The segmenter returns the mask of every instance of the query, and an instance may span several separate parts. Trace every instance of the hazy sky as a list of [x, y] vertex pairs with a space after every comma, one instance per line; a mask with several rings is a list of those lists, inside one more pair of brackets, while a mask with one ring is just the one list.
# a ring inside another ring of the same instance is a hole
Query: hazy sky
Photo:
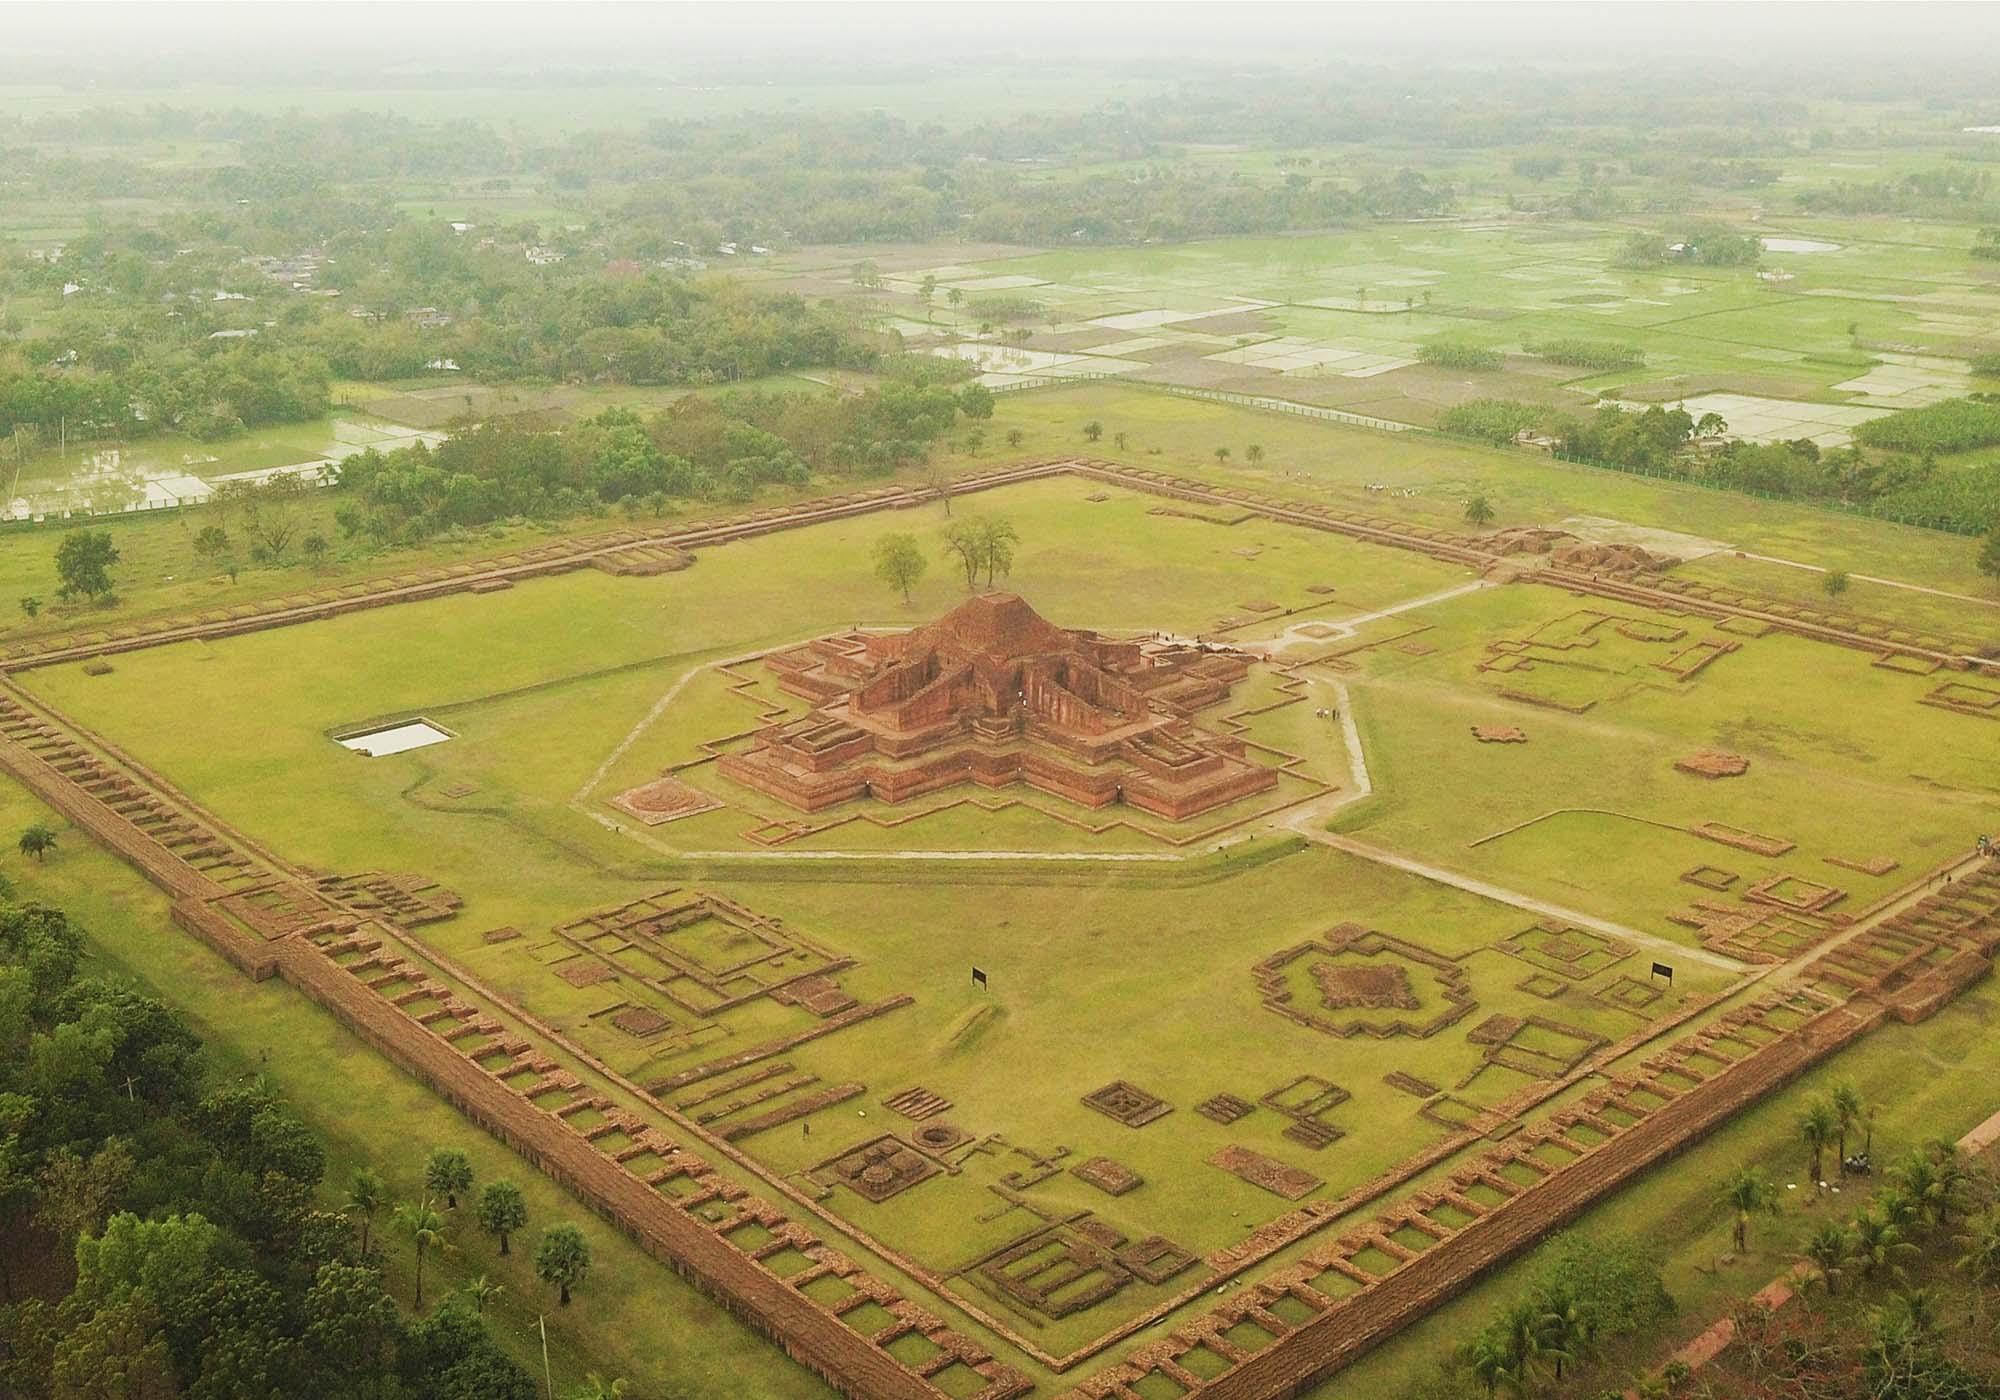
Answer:
[[182, 81], [228, 82], [235, 59], [255, 57], [264, 78], [279, 72], [463, 71], [490, 67], [611, 66], [665, 76], [711, 79], [720, 71], [749, 80], [807, 65], [821, 78], [910, 64], [1018, 62], [1064, 68], [1152, 63], [1179, 66], [1253, 61], [1310, 63], [1388, 57], [1460, 63], [1553, 58], [1638, 59], [1704, 54], [1713, 63], [1930, 53], [1962, 60], [2000, 49], [2000, 4], [1636, 3], [1277, 3], [1195, 4], [932, 0], [910, 4], [736, 0], [729, 4], [341, 3], [16, 3], [0, 0], [7, 66], [15, 82], [43, 65], [49, 74], [158, 72]]

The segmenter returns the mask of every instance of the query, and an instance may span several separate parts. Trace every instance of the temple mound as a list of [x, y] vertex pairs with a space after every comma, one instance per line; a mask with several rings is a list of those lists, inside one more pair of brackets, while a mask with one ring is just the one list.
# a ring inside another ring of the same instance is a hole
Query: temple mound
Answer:
[[895, 636], [851, 634], [817, 640], [765, 659], [781, 686], [815, 704], [807, 716], [763, 727], [749, 749], [720, 758], [721, 774], [808, 813], [863, 795], [891, 803], [967, 781], [994, 789], [1017, 781], [1095, 809], [1119, 802], [1168, 819], [1181, 820], [1277, 786], [1278, 771], [1248, 759], [1241, 741], [1193, 725], [1188, 715], [1227, 696], [1249, 667], [1240, 655], [1196, 647], [1109, 640], [1089, 631], [1058, 628], [1012, 593], [977, 594], [935, 622]]

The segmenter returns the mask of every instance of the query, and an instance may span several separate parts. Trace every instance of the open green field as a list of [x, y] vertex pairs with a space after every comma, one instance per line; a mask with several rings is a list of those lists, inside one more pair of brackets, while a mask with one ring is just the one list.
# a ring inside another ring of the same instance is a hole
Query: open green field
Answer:
[[[1066, 250], [897, 271], [889, 287], [907, 292], [927, 272], [968, 299], [953, 321], [970, 330], [982, 294], [1026, 298], [1046, 311], [1018, 361], [995, 360], [993, 383], [1024, 375], [1122, 374], [1191, 386], [1274, 396], [1423, 425], [1468, 397], [1520, 397], [1580, 408], [1599, 397], [1720, 407], [1738, 435], [1762, 439], [1807, 436], [1836, 447], [1859, 420], [1967, 392], [1967, 358], [2000, 337], [2000, 274], [1967, 256], [1972, 231], [1958, 226], [1793, 217], [1759, 232], [1770, 244], [1760, 267], [1621, 266], [1628, 225], [1487, 222], [1144, 247]], [[1624, 345], [1644, 355], [1642, 367], [1603, 374], [1535, 359], [1526, 347], [1563, 338]], [[1437, 338], [1500, 350], [1509, 358], [1495, 371], [1451, 370], [1417, 363], [1419, 346]]]
[[[1007, 584], [1060, 626], [1221, 636], [1263, 658], [1202, 724], [1303, 682], [1305, 699], [1254, 718], [1245, 738], [1298, 756], [1301, 806], [1224, 808], [1232, 851], [1177, 849], [1167, 822], [1082, 834], [1047, 795], [995, 814], [941, 805], [898, 827], [850, 824], [792, 846], [745, 839], [781, 809], [704, 767], [683, 775], [722, 809], [642, 830], [608, 800], [784, 707], [752, 654], [857, 627], [900, 628], [941, 614], [965, 591], [940, 559], [905, 606], [871, 575], [868, 549], [885, 529], [911, 531], [934, 557], [947, 521], [941, 507], [818, 525], [703, 550], [694, 569], [646, 579], [585, 573], [114, 658], [108, 675], [65, 664], [26, 674], [27, 687], [289, 860], [324, 872], [418, 872], [462, 896], [463, 909], [413, 935], [658, 1098], [670, 1133], [725, 1135], [773, 1185], [802, 1192], [862, 1250], [897, 1260], [906, 1285], [1033, 1377], [1156, 1309], [1184, 1319], [1219, 1276], [1208, 1260], [1298, 1204], [1208, 1163], [1233, 1146], [1291, 1168], [1306, 1200], [1335, 1201], [1495, 1107], [1528, 1123], [1554, 1106], [1552, 1080], [1585, 1055], [1658, 1026], [1697, 998], [1739, 992], [1752, 965], [1671, 917], [1698, 898], [1728, 907], [1785, 959], [1829, 931], [1809, 917], [1758, 919], [1751, 884], [1865, 906], [2000, 823], [1989, 721], [1917, 703], [1947, 679], [1872, 667], [1866, 654], [1586, 601], [1530, 584], [1490, 585], [1419, 555], [1057, 478], [963, 499], [953, 516], [1003, 516], [1022, 537]], [[1186, 1262], [1157, 1281], [1087, 1270], [1037, 1291], [1082, 1224], [1177, 1247]], [[1264, 473], [1306, 493], [1422, 469], [1396, 438], [1350, 433], [1386, 459], [1363, 464], [1323, 451], [1324, 478], [1275, 451]], [[769, 988], [804, 975], [879, 1013], [732, 1070], [718, 1056], [811, 1032], [823, 1013]], [[1001, 418], [1071, 438], [1078, 405], [1114, 420], [1103, 390], [1010, 399]], [[333, 739], [416, 715], [445, 728], [448, 742], [371, 760]], [[1528, 486], [1553, 498], [1672, 489], [1530, 461]], [[1171, 1111], [1137, 1127], [1082, 1101], [1122, 1081]], [[1673, 761], [1706, 746], [1747, 755], [1745, 776], [1710, 780], [1675, 772]], [[1794, 842], [1783, 855], [1757, 856], [1688, 833], [1707, 821]], [[1071, 1169], [1107, 1157], [1142, 1183], [1113, 1196]], [[914, 1088], [950, 1106], [917, 1123], [883, 1104]], [[1871, 562], [1890, 526], [1836, 519]], [[1351, 999], [1356, 977], [1396, 986], [1394, 1007]], [[1194, 1110], [1222, 1094], [1253, 1112], [1226, 1125]], [[1519, 726], [1528, 743], [1476, 743], [1473, 724]], [[647, 923], [690, 892], [725, 903]], [[1512, 455], [1466, 453], [1467, 471], [1512, 471]], [[1648, 964], [1665, 956], [1679, 966], [1672, 989], [1647, 984]], [[949, 1125], [950, 1146], [918, 1150], [925, 1125]], [[1360, 749], [1316, 712], [1348, 710]], [[1415, 1180], [1434, 1180], [1475, 1147], [1461, 1145]], [[1380, 1211], [1380, 1200], [1333, 1213], [1330, 1227]], [[1439, 510], [1429, 494], [1395, 499], [1400, 511]], [[1826, 863], [1895, 860], [1881, 876]], [[1469, 1033], [1493, 1021], [1509, 1055]], [[1682, 877], [1704, 867], [1727, 882], [1697, 888]], [[727, 661], [759, 704], [721, 681]], [[1351, 947], [1341, 925], [1386, 939]], [[1214, 407], [1145, 395], [1163, 409]]]

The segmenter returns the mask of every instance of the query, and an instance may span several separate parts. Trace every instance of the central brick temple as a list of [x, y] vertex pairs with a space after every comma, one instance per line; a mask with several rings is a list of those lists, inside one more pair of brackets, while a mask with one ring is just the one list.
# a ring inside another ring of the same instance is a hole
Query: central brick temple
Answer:
[[1181, 644], [1114, 640], [1050, 624], [1015, 594], [978, 594], [929, 625], [894, 635], [849, 634], [823, 638], [765, 658], [781, 687], [814, 703], [805, 716], [769, 724], [755, 734], [750, 747], [719, 759], [721, 774], [808, 813], [860, 796], [892, 803], [962, 783], [996, 788], [1017, 782], [1095, 809], [1119, 802], [1170, 820], [1190, 817], [1277, 786], [1277, 770], [1246, 758], [1242, 741], [1198, 727], [1189, 716], [1227, 697], [1248, 670], [1248, 660], [1232, 652]]

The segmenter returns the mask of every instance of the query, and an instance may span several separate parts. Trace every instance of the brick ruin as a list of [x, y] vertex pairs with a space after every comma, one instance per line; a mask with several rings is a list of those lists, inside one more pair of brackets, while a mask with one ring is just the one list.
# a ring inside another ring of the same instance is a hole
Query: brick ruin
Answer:
[[[819, 1238], [809, 1227], [702, 1167], [658, 1130], [640, 1142], [604, 1099], [567, 1085], [537, 1092], [526, 1113], [509, 1100], [550, 1072], [519, 1039], [501, 1047], [520, 1071], [485, 1067], [490, 1024], [461, 992], [389, 978], [367, 949], [345, 954], [347, 910], [313, 906], [294, 872], [261, 867], [235, 836], [151, 775], [130, 773], [89, 753], [62, 725], [9, 701], [0, 752], [8, 769], [179, 898], [174, 921], [258, 977], [279, 973], [607, 1215], [782, 1339], [790, 1352], [848, 1394], [937, 1396], [983, 1385], [989, 1395], [1017, 1395], [1027, 1383]], [[1380, 1216], [1245, 1287], [1068, 1392], [1074, 1399], [1166, 1393], [1230, 1400], [1294, 1393], [1456, 1291], [1469, 1276], [1532, 1241], [1592, 1200], [1887, 1016], [1916, 1020], [1987, 968], [2000, 932], [1993, 865], [1843, 946], [1813, 968], [1824, 995], [1756, 1002], [1627, 1074], [1607, 1075], [1589, 1096]], [[1706, 838], [1729, 845], [1790, 843], [1713, 824]], [[1785, 629], [1852, 645], [1812, 618]], [[482, 1069], [469, 1074], [439, 1053], [438, 1039]]]
[[1180, 644], [1109, 640], [1087, 630], [1056, 628], [1016, 595], [991, 592], [973, 597], [934, 623], [897, 635], [847, 634], [770, 655], [765, 662], [785, 690], [814, 702], [808, 715], [765, 724], [747, 749], [723, 755], [717, 765], [722, 775], [806, 813], [863, 796], [891, 804], [963, 782], [994, 789], [1018, 782], [1095, 810], [1118, 802], [1168, 820], [1182, 820], [1277, 787], [1278, 771], [1247, 758], [1242, 740], [1194, 725], [1191, 714], [1224, 699], [1248, 671], [1249, 660], [1233, 652]]

